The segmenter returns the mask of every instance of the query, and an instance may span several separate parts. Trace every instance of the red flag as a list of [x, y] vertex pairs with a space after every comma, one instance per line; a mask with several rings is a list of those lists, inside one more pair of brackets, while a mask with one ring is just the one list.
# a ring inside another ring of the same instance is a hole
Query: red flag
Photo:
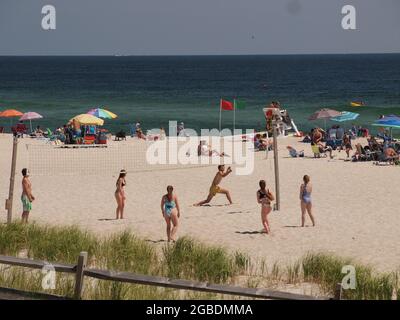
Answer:
[[221, 109], [224, 110], [234, 110], [234, 106], [232, 102], [225, 100], [221, 99], [220, 106]]

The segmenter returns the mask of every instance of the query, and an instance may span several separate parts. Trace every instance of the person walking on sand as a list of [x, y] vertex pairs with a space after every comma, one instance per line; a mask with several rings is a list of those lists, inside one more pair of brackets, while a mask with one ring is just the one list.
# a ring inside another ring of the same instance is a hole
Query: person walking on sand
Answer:
[[121, 170], [119, 176], [117, 180], [116, 185], [115, 197], [117, 202], [116, 215], [116, 219], [123, 219], [124, 210], [126, 198], [125, 193], [124, 187], [126, 186], [126, 182], [125, 178], [127, 173], [126, 170]]
[[270, 232], [270, 227], [268, 219], [268, 215], [271, 211], [272, 210], [271, 205], [271, 201], [273, 201], [274, 197], [272, 193], [271, 193], [269, 189], [266, 189], [266, 184], [265, 180], [260, 180], [259, 183], [260, 188], [257, 192], [257, 202], [262, 205], [261, 206], [261, 218], [264, 229], [263, 231], [267, 234], [271, 233]]
[[35, 198], [32, 193], [32, 185], [29, 179], [30, 174], [28, 168], [23, 168], [22, 171], [23, 178], [22, 181], [22, 192], [21, 199], [23, 207], [22, 218], [22, 222], [24, 223], [28, 223], [29, 214], [32, 209], [32, 203], [35, 199]]
[[302, 223], [301, 226], [304, 227], [306, 215], [306, 211], [308, 214], [312, 222], [313, 226], [315, 226], [315, 221], [314, 217], [312, 213], [312, 199], [311, 201], [312, 186], [310, 182], [310, 177], [306, 174], [303, 178], [303, 183], [300, 188], [300, 192], [301, 208], [302, 217], [301, 219]]
[[[180, 209], [178, 200], [177, 196], [173, 192], [173, 186], [169, 185], [167, 188], [167, 194], [164, 195], [161, 200], [161, 208], [162, 214], [165, 220], [167, 225], [167, 229], [166, 229], [168, 241], [169, 242], [172, 240], [174, 243], [176, 241], [175, 236], [177, 232], [179, 223], [178, 221], [180, 217]], [[172, 223], [172, 228], [170, 227]]]
[[346, 133], [343, 137], [342, 149], [344, 147], [345, 150], [347, 155], [347, 159], [349, 159], [350, 155], [350, 150], [352, 150], [351, 140], [350, 136]]
[[229, 191], [220, 187], [219, 185], [222, 179], [223, 178], [230, 174], [233, 170], [229, 166], [225, 172], [225, 166], [223, 165], [219, 165], [218, 167], [218, 171], [215, 176], [213, 180], [212, 184], [209, 190], [209, 194], [206, 200], [204, 200], [196, 204], [193, 205], [196, 206], [201, 206], [210, 202], [214, 196], [218, 193], [223, 194], [225, 194], [230, 204], [233, 204]]

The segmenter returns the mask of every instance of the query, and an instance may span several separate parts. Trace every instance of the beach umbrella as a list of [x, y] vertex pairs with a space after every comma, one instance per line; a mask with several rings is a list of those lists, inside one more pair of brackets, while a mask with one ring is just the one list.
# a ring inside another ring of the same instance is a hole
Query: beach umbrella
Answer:
[[331, 118], [332, 122], [333, 121], [341, 122], [354, 120], [360, 115], [357, 113], [350, 112], [346, 111], [343, 111], [340, 116], [334, 117]]
[[43, 116], [38, 113], [34, 112], [27, 112], [22, 115], [22, 116], [19, 120], [23, 121], [28, 120], [29, 120], [30, 124], [30, 128], [31, 132], [33, 131], [32, 128], [32, 120], [39, 119], [43, 118]]
[[72, 123], [73, 121], [74, 120], [83, 125], [97, 125], [101, 126], [104, 124], [104, 120], [101, 119], [95, 116], [88, 114], [80, 114], [71, 119], [70, 119], [69, 123]]
[[392, 137], [392, 130], [393, 128], [400, 129], [400, 117], [393, 115], [389, 115], [375, 121], [372, 125], [375, 126], [389, 128], [391, 137]]
[[324, 120], [325, 132], [326, 130], [326, 120], [331, 118], [336, 117], [341, 115], [341, 112], [332, 109], [324, 108], [315, 112], [310, 116], [309, 120], [317, 120], [322, 119]]
[[117, 118], [117, 115], [108, 110], [100, 108], [95, 108], [88, 111], [87, 114], [93, 115], [99, 118], [108, 119], [113, 119]]
[[9, 109], [7, 110], [6, 110], [2, 112], [0, 112], [0, 117], [5, 117], [10, 118], [15, 117], [19, 117], [23, 115], [23, 113], [17, 110], [13, 109]]
[[11, 119], [10, 122], [12, 126], [12, 118], [15, 117], [19, 117], [23, 115], [23, 113], [17, 110], [13, 109], [7, 109], [0, 113], [0, 117], [10, 118]]

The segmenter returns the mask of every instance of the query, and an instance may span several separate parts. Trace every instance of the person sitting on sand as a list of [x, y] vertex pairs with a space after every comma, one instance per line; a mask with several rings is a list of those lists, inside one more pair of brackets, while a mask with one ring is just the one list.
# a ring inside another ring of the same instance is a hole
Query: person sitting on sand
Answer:
[[160, 132], [159, 136], [160, 140], [164, 140], [166, 137], [165, 129], [162, 127], [160, 128]]
[[223, 165], [219, 165], [218, 167], [218, 171], [215, 176], [212, 182], [212, 184], [209, 190], [209, 194], [206, 200], [204, 200], [196, 204], [193, 205], [197, 206], [201, 206], [210, 202], [214, 196], [218, 193], [223, 194], [225, 194], [230, 204], [232, 204], [231, 196], [230, 195], [229, 191], [220, 187], [219, 185], [222, 179], [223, 178], [230, 174], [233, 170], [229, 166], [225, 172], [225, 166]]
[[[167, 188], [167, 194], [164, 195], [161, 200], [161, 208], [162, 214], [166, 222], [167, 226], [166, 230], [167, 234], [168, 242], [172, 241], [175, 242], [175, 235], [178, 229], [178, 220], [180, 217], [180, 209], [178, 200], [177, 196], [173, 192], [173, 186], [169, 185]], [[172, 222], [172, 228], [170, 227]]]
[[302, 150], [298, 152], [297, 151], [296, 149], [290, 146], [287, 146], [287, 150], [289, 151], [290, 156], [295, 158], [298, 157], [304, 157], [304, 150]]
[[395, 162], [393, 161], [399, 160], [399, 154], [391, 147], [387, 147], [384, 153], [387, 160], [388, 158], [389, 162], [389, 163], [393, 164]]
[[333, 159], [332, 151], [333, 151], [332, 147], [330, 146], [326, 146], [325, 144], [325, 146], [320, 142], [316, 145], [318, 145], [320, 153], [329, 153], [330, 158]]
[[121, 170], [118, 178], [116, 183], [116, 187], [115, 196], [117, 203], [116, 215], [116, 219], [123, 219], [124, 210], [126, 198], [124, 189], [126, 185], [126, 181], [125, 178], [127, 173], [126, 170]]
[[34, 135], [37, 137], [42, 137], [44, 136], [44, 132], [45, 131], [41, 130], [40, 126], [37, 126], [35, 132], [34, 130]]
[[23, 205], [22, 220], [23, 223], [28, 223], [29, 214], [32, 209], [32, 203], [35, 199], [35, 198], [32, 193], [32, 185], [29, 179], [30, 174], [28, 168], [23, 168], [22, 171], [23, 178], [22, 181], [22, 189], [23, 189], [21, 197], [22, 205]]
[[303, 183], [300, 188], [300, 197], [299, 195], [301, 202], [301, 215], [302, 213], [301, 222], [301, 226], [304, 227], [305, 223], [306, 213], [307, 211], [314, 227], [315, 225], [315, 221], [314, 217], [312, 213], [312, 199], [311, 201], [312, 186], [310, 182], [310, 177], [306, 174], [303, 178]]
[[137, 136], [137, 138], [145, 140], [147, 139], [146, 135], [143, 133], [142, 129], [139, 128], [136, 132]]
[[201, 140], [198, 146], [197, 152], [198, 150], [198, 156], [210, 156], [208, 157], [214, 156], [218, 156], [222, 157], [227, 156], [229, 157], [230, 156], [224, 153], [225, 152], [220, 153], [216, 150], [213, 150], [211, 145], [208, 145], [205, 140]]
[[268, 215], [271, 211], [272, 210], [271, 203], [274, 199], [274, 197], [272, 193], [271, 193], [269, 189], [266, 189], [266, 184], [265, 180], [260, 180], [259, 183], [260, 188], [257, 192], [256, 197], [257, 195], [257, 203], [261, 204], [261, 218], [264, 229], [263, 231], [268, 234], [270, 233], [270, 227], [268, 219]]

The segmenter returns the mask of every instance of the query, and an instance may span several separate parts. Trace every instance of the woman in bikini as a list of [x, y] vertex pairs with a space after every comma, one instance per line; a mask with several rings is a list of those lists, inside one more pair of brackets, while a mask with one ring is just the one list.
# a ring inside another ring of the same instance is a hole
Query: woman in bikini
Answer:
[[306, 174], [303, 178], [303, 183], [300, 188], [300, 193], [301, 207], [302, 219], [301, 217], [302, 225], [300, 226], [304, 227], [306, 215], [307, 211], [309, 216], [312, 222], [313, 226], [315, 226], [315, 221], [314, 217], [312, 213], [312, 202], [311, 198], [312, 186], [310, 182], [310, 177]]
[[[167, 234], [168, 242], [172, 241], [175, 242], [175, 235], [178, 229], [178, 220], [180, 217], [180, 209], [178, 200], [177, 196], [173, 192], [173, 186], [169, 185], [167, 188], [167, 194], [164, 195], [161, 200], [161, 208], [162, 214], [166, 222], [167, 226], [166, 230]], [[172, 222], [172, 228], [170, 227]]]
[[343, 143], [342, 147], [344, 146], [347, 156], [348, 159], [350, 156], [350, 150], [352, 150], [351, 140], [350, 136], [346, 133], [343, 137]]
[[116, 219], [123, 219], [123, 216], [126, 198], [125, 193], [124, 187], [126, 186], [126, 182], [125, 178], [127, 173], [125, 170], [121, 170], [118, 179], [116, 183], [116, 187], [115, 196], [117, 202], [116, 215]]
[[269, 189], [266, 189], [266, 184], [265, 180], [260, 180], [259, 184], [260, 188], [257, 192], [257, 202], [262, 205], [261, 206], [261, 216], [262, 224], [264, 228], [264, 232], [268, 234], [270, 233], [270, 226], [268, 220], [268, 215], [271, 211], [272, 210], [271, 205], [271, 201], [275, 200], [272, 194]]

